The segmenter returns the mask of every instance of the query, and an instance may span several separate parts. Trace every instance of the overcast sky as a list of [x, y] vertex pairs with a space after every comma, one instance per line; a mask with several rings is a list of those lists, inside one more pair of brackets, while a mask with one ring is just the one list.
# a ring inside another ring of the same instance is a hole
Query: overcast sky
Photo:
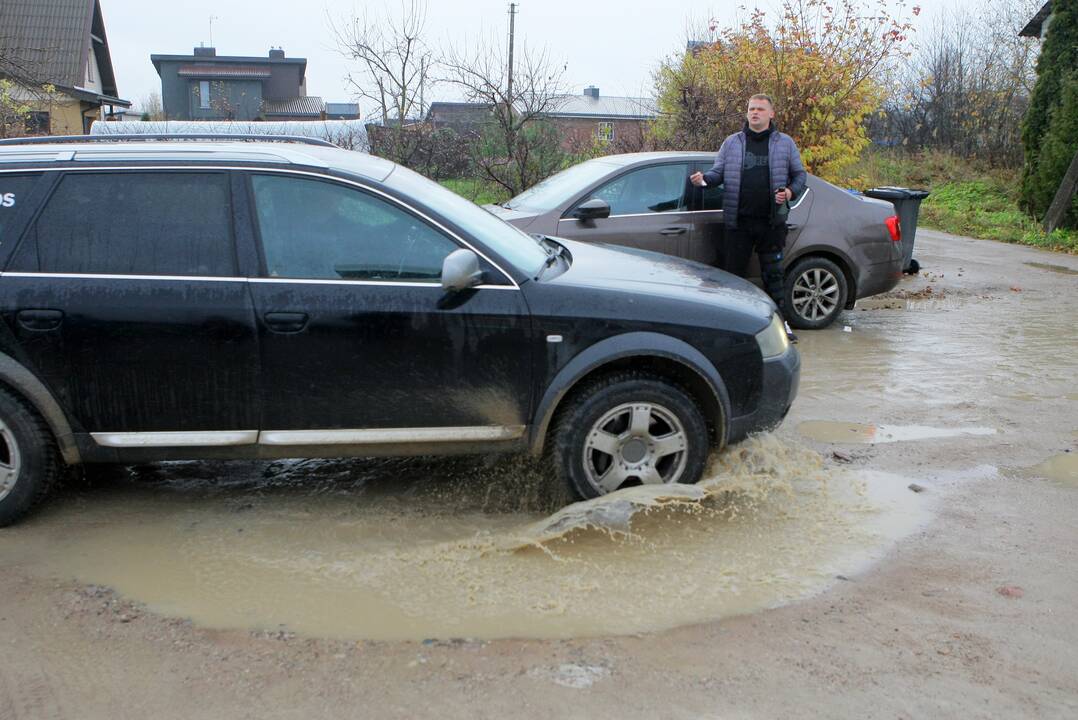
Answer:
[[[212, 41], [219, 55], [265, 56], [271, 46], [281, 46], [289, 57], [307, 57], [307, 92], [334, 103], [352, 100], [345, 78], [350, 64], [335, 51], [327, 18], [361, 13], [365, 4], [374, 14], [400, 8], [400, 0], [357, 2], [350, 0], [188, 0], [161, 4], [137, 0], [100, 0], [120, 95], [138, 105], [145, 96], [160, 89], [160, 81], [149, 59], [151, 54], [190, 54], [199, 43], [210, 45], [210, 19], [213, 15]], [[516, 24], [516, 40], [533, 48], [546, 47], [552, 58], [568, 65], [564, 78], [575, 93], [587, 85], [597, 85], [603, 95], [645, 96], [651, 93], [651, 73], [663, 58], [683, 47], [691, 24], [706, 30], [706, 19], [711, 16], [728, 25], [747, 13], [737, 3], [706, 0], [617, 0], [613, 2], [570, 0], [520, 0]], [[436, 47], [494, 37], [503, 43], [508, 29], [507, 0], [429, 1], [426, 34], [428, 43]], [[939, 17], [941, 8], [965, 5], [970, 0], [921, 0], [922, 16], [912, 19], [924, 30]], [[458, 99], [451, 88], [433, 90], [433, 99]], [[759, 2], [761, 9], [774, 8], [778, 3]], [[908, 18], [911, 2], [903, 12]]]

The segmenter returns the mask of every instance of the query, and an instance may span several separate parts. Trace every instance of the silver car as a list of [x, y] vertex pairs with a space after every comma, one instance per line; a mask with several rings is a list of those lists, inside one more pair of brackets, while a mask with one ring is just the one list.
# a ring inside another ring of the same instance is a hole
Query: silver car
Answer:
[[[499, 206], [489, 205], [488, 209], [526, 232], [589, 242], [617, 244], [677, 256], [711, 265], [720, 265], [723, 232], [722, 187], [697, 188], [687, 181], [690, 173], [711, 168], [715, 154], [700, 152], [657, 152], [607, 156], [580, 163], [549, 178]], [[785, 298], [790, 324], [803, 329], [821, 328], [833, 323], [843, 309], [853, 309], [855, 300], [888, 291], [896, 285], [903, 271], [900, 230], [892, 204], [846, 192], [810, 174], [805, 192], [791, 206], [785, 262]], [[748, 275], [758, 282], [758, 265], [754, 256]]]

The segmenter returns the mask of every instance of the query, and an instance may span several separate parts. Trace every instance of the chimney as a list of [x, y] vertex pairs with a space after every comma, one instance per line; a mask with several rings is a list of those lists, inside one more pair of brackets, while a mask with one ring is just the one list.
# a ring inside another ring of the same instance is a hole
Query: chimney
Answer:
[[195, 47], [193, 53], [195, 57], [216, 57], [216, 52], [214, 47], [209, 47], [201, 46], [199, 47]]
[[585, 96], [597, 99], [599, 98], [599, 88], [593, 86], [589, 86], [584, 89], [583, 94]]
[[269, 59], [278, 59], [282, 60], [286, 57], [283, 49], [279, 48], [270, 48], [268, 55]]

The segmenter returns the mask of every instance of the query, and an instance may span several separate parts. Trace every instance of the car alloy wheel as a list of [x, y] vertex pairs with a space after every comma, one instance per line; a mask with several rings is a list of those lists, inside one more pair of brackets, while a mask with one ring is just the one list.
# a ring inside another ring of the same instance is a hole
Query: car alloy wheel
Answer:
[[695, 483], [702, 476], [710, 447], [708, 425], [694, 397], [672, 379], [644, 372], [621, 371], [593, 380], [576, 389], [559, 412], [551, 432], [548, 457], [573, 494], [581, 499], [591, 499], [625, 487], [644, 484]]
[[829, 258], [816, 255], [800, 258], [787, 271], [784, 293], [785, 315], [791, 325], [800, 329], [821, 329], [831, 324], [839, 315], [845, 306], [849, 289], [846, 275], [837, 263]]
[[13, 433], [6, 423], [0, 420], [0, 501], [7, 497], [14, 488], [18, 479], [22, 466], [21, 454]]
[[838, 307], [840, 292], [839, 280], [829, 270], [822, 268], [812, 268], [802, 273], [795, 279], [792, 296], [793, 308], [794, 312], [810, 321], [819, 321], [834, 313]]
[[674, 413], [657, 403], [639, 402], [619, 405], [603, 415], [592, 426], [587, 434], [584, 445], [583, 467], [587, 481], [599, 495], [614, 491], [630, 480], [645, 484], [676, 483], [684, 472], [687, 462], [688, 437], [684, 427]]

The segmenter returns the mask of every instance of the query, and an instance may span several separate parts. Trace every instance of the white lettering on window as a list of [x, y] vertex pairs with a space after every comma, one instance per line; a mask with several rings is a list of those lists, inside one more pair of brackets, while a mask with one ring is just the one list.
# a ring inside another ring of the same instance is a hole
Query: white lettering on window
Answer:
[[8, 193], [0, 195], [0, 207], [4, 207], [7, 208], [15, 206], [15, 202], [16, 198], [14, 193]]

